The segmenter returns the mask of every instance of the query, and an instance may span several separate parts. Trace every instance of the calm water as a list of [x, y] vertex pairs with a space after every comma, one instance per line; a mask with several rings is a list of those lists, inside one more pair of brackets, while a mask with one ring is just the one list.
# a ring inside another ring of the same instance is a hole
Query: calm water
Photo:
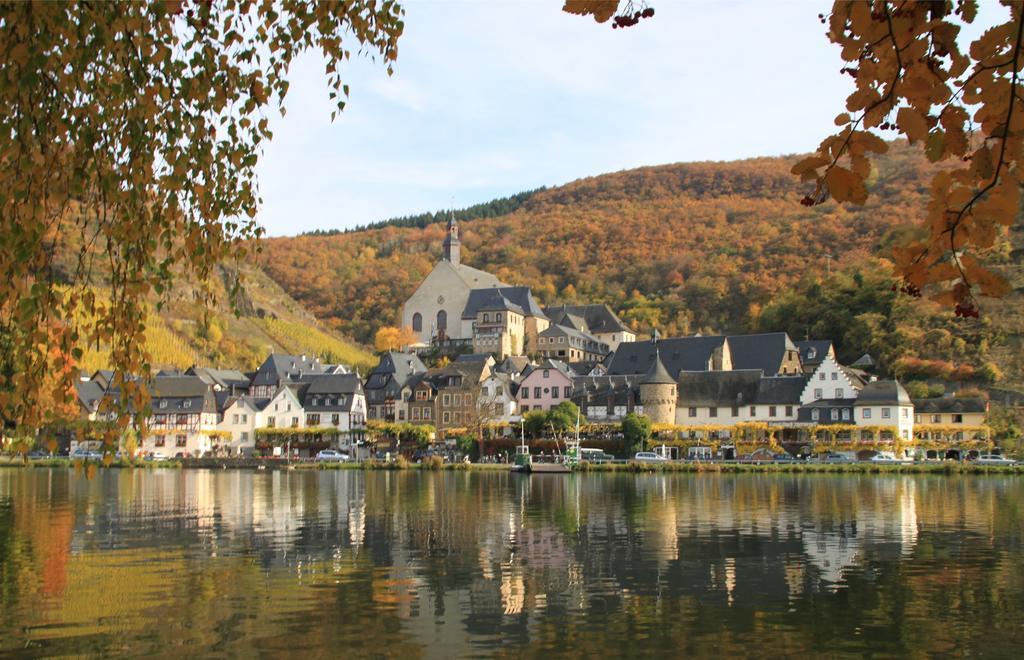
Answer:
[[766, 475], [555, 475], [528, 477], [499, 473], [156, 471], [106, 470], [90, 481], [67, 470], [3, 469], [0, 473], [0, 655], [116, 654], [313, 656], [347, 654], [410, 657], [591, 655], [615, 656], [667, 652], [677, 655], [970, 655], [1020, 658], [1024, 637], [1024, 479], [1013, 477]]

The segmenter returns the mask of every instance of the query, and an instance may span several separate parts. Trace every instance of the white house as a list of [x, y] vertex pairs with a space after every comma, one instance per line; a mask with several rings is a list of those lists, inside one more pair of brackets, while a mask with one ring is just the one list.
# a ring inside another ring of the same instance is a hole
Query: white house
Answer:
[[861, 391], [854, 405], [854, 416], [859, 426], [892, 426], [903, 441], [913, 439], [914, 417], [914, 407], [910, 396], [897, 380], [879, 380], [867, 383]]
[[478, 403], [481, 411], [488, 411], [488, 422], [496, 423], [505, 422], [517, 423], [521, 418], [518, 403], [513, 393], [515, 385], [511, 376], [504, 373], [492, 371], [488, 377], [482, 381]]
[[213, 448], [213, 438], [216, 434], [218, 419], [215, 397], [212, 388], [196, 376], [166, 376], [154, 378], [149, 387], [151, 395], [151, 414], [148, 420], [148, 433], [142, 440], [140, 449], [143, 454], [162, 453], [169, 457], [182, 456], [200, 457]]
[[218, 430], [231, 435], [221, 442], [222, 447], [226, 448], [230, 455], [242, 455], [249, 456], [253, 454], [255, 449], [255, 430], [264, 426], [263, 410], [267, 404], [266, 400], [261, 401], [245, 396], [236, 396], [227, 400], [226, 405], [218, 425]]
[[820, 400], [839, 400], [856, 399], [858, 393], [863, 386], [863, 382], [854, 374], [837, 363], [832, 355], [826, 354], [817, 367], [810, 375], [800, 397], [800, 403], [805, 406]]

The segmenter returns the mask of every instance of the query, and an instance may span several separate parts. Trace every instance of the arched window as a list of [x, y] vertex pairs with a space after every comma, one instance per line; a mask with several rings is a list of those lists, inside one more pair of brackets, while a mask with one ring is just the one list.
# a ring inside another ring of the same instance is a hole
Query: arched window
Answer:
[[418, 312], [413, 314], [412, 321], [412, 329], [417, 332], [422, 332], [422, 315]]
[[437, 327], [438, 331], [446, 331], [447, 327], [447, 315], [445, 310], [440, 310], [437, 314]]

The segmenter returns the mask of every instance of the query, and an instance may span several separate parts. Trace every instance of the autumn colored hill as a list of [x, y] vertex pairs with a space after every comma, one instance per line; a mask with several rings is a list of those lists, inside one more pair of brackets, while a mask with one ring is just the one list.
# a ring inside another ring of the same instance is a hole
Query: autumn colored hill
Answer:
[[[784, 329], [799, 339], [806, 335], [835, 338], [845, 359], [870, 350], [885, 361], [884, 368], [894, 372], [899, 351], [916, 358], [966, 364], [976, 371], [996, 359], [1008, 382], [1020, 382], [1024, 368], [1019, 359], [1022, 283], [1014, 265], [1021, 260], [1005, 240], [994, 257], [1003, 262], [1017, 290], [1007, 299], [987, 304], [982, 320], [960, 321], [926, 301], [907, 299], [892, 292], [886, 257], [893, 242], [913, 231], [912, 223], [922, 216], [932, 167], [916, 150], [896, 144], [879, 160], [870, 182], [872, 196], [864, 207], [841, 207], [831, 202], [811, 209], [798, 203], [806, 191], [788, 170], [801, 156], [654, 166], [587, 178], [520, 197], [514, 211], [495, 217], [462, 217], [463, 260], [510, 283], [529, 285], [544, 304], [581, 301], [606, 302], [640, 333], [656, 327], [664, 334]], [[408, 218], [344, 234], [267, 239], [260, 265], [288, 293], [337, 330], [367, 343], [380, 325], [396, 322], [402, 303], [440, 257], [444, 228], [440, 217], [436, 223], [409, 227]], [[934, 351], [924, 337], [934, 328], [948, 334], [933, 338]], [[823, 300], [841, 308], [823, 310], [808, 304]]]

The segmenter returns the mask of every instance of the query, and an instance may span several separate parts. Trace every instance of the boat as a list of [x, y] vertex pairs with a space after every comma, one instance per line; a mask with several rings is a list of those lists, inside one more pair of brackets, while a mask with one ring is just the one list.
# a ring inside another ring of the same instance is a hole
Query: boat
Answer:
[[566, 452], [560, 461], [544, 462], [535, 462], [525, 441], [525, 435], [521, 434], [521, 444], [517, 446], [513, 466], [510, 470], [514, 472], [533, 474], [564, 474], [571, 473], [574, 466], [578, 463], [580, 451], [579, 430], [579, 415], [578, 413], [575, 438], [566, 442]]

